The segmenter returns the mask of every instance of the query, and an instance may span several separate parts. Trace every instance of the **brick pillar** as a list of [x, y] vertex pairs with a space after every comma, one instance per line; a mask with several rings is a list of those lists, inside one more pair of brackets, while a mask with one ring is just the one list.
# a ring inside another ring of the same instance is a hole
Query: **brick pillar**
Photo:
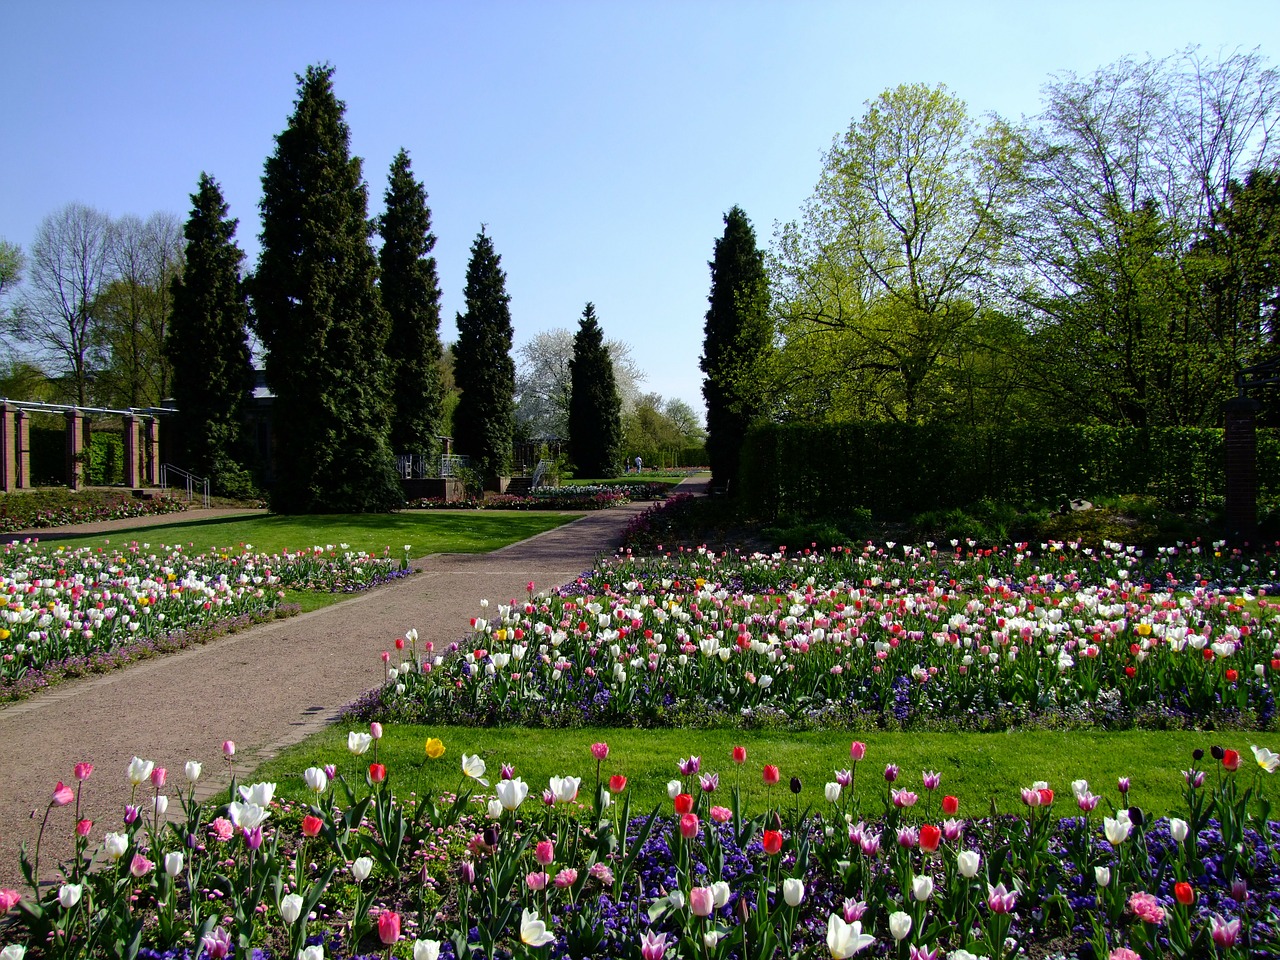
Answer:
[[124, 486], [131, 489], [139, 486], [140, 473], [139, 466], [139, 424], [136, 417], [129, 415], [122, 417], [123, 423], [123, 443], [124, 475], [123, 480]]
[[77, 410], [72, 410], [65, 414], [67, 424], [66, 431], [67, 440], [66, 447], [67, 452], [66, 456], [68, 485], [71, 490], [77, 490], [85, 485], [85, 466], [81, 459], [84, 448], [84, 434], [85, 430], [84, 415]]
[[145, 485], [154, 487], [159, 485], [159, 425], [156, 417], [146, 417], [144, 421], [144, 481]]
[[0, 491], [8, 493], [16, 490], [18, 484], [16, 439], [14, 409], [6, 404], [0, 404]]
[[33, 488], [30, 457], [30, 425], [29, 414], [24, 410], [19, 409], [15, 413], [15, 449], [17, 461], [17, 485], [19, 489], [29, 489]]
[[1256, 413], [1260, 406], [1258, 401], [1244, 397], [1238, 397], [1224, 403], [1225, 425], [1224, 436], [1226, 477], [1225, 494], [1226, 533], [1234, 542], [1246, 542], [1257, 539], [1257, 476]]

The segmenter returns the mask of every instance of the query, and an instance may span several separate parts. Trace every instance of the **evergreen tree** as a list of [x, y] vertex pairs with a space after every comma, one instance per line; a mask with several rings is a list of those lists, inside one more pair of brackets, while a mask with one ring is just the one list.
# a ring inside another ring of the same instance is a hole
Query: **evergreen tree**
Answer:
[[454, 346], [454, 373], [460, 396], [454, 415], [454, 436], [458, 453], [470, 456], [473, 467], [487, 483], [506, 473], [510, 466], [514, 425], [514, 390], [515, 368], [511, 353], [513, 333], [504, 273], [492, 242], [482, 229], [472, 245], [465, 294], [466, 312], [457, 315], [458, 338]]
[[385, 200], [386, 208], [377, 225], [382, 236], [380, 293], [382, 303], [390, 318], [390, 337], [387, 344], [391, 397], [390, 442], [393, 453], [432, 457], [436, 452], [442, 417], [443, 385], [441, 377], [440, 300], [435, 258], [429, 255], [435, 244], [424, 186], [413, 177], [407, 152], [402, 148], [393, 161]]
[[613, 364], [592, 304], [586, 303], [574, 341], [572, 358], [569, 363], [571, 387], [569, 410], [569, 452], [580, 476], [605, 478], [617, 476], [622, 452], [621, 402], [614, 377]]
[[705, 375], [703, 393], [707, 406], [707, 450], [715, 486], [726, 486], [736, 479], [739, 471], [738, 454], [748, 428], [760, 419], [764, 410], [762, 383], [763, 368], [772, 351], [773, 327], [769, 315], [769, 293], [762, 252], [757, 248], [754, 230], [745, 213], [736, 205], [724, 216], [725, 234], [715, 242], [714, 258], [710, 263], [712, 283], [705, 323], [704, 350], [700, 365]]
[[172, 282], [172, 310], [164, 349], [172, 366], [174, 397], [178, 405], [177, 431], [187, 469], [210, 480], [213, 491], [223, 495], [242, 495], [252, 492], [252, 480], [246, 467], [248, 452], [244, 437], [244, 417], [253, 377], [247, 334], [248, 313], [246, 295], [239, 274], [244, 255], [233, 240], [238, 221], [227, 217], [228, 209], [216, 180], [202, 172], [189, 219], [185, 224], [186, 268]]
[[266, 161], [263, 179], [261, 253], [252, 286], [256, 331], [267, 350], [266, 379], [274, 393], [275, 483], [271, 498], [272, 509], [285, 513], [384, 511], [399, 506], [404, 500], [387, 439], [389, 407], [385, 350], [389, 325], [376, 288], [377, 270], [360, 159], [351, 156], [343, 104], [333, 95], [332, 68], [311, 66], [299, 80], [299, 95], [287, 128], [276, 137], [276, 152]]

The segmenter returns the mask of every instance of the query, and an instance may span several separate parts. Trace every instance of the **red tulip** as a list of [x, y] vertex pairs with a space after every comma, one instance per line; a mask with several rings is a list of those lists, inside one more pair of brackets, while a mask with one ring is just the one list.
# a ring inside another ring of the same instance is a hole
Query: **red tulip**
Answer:
[[386, 778], [386, 769], [384, 765], [379, 763], [372, 763], [369, 768], [369, 778], [372, 783], [382, 783]]
[[313, 815], [308, 815], [303, 818], [302, 825], [302, 831], [305, 837], [309, 838], [313, 838], [319, 835], [323, 826], [323, 821], [319, 818]]
[[1228, 771], [1236, 771], [1239, 766], [1239, 753], [1234, 750], [1228, 749], [1223, 752], [1222, 764], [1223, 768]]
[[957, 797], [948, 795], [942, 799], [942, 809], [943, 813], [949, 816], [953, 816], [958, 812], [959, 802]]
[[76, 832], [79, 837], [88, 837], [92, 829], [92, 821], [88, 819], [82, 819], [77, 822], [76, 828]]
[[732, 749], [732, 761], [740, 765], [746, 761], [746, 748], [743, 746], [734, 746]]
[[676, 814], [683, 815], [691, 813], [693, 808], [693, 797], [687, 793], [680, 793], [674, 799], [674, 809]]
[[769, 855], [775, 855], [780, 852], [783, 840], [782, 835], [779, 831], [771, 830], [765, 830], [762, 835], [762, 845], [765, 853]]
[[1180, 905], [1189, 906], [1195, 901], [1195, 894], [1194, 890], [1190, 884], [1186, 882], [1180, 882], [1175, 884], [1174, 891], [1175, 898]]
[[1230, 683], [1235, 683], [1238, 679], [1238, 672], [1234, 669], [1228, 669], [1225, 674], [1226, 680]]
[[780, 777], [780, 773], [778, 767], [774, 765], [765, 765], [763, 769], [763, 779], [765, 784], [770, 785], [778, 784]]
[[609, 786], [611, 793], [616, 794], [620, 793], [625, 790], [627, 783], [627, 778], [622, 775], [614, 775], [610, 777]]
[[925, 824], [920, 828], [919, 839], [919, 845], [922, 850], [931, 853], [936, 851], [941, 839], [941, 829], [935, 825], [929, 824]]

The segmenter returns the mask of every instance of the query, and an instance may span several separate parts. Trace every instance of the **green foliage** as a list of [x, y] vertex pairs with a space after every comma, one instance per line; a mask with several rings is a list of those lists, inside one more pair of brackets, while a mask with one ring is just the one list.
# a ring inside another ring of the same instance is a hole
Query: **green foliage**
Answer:
[[280, 512], [309, 513], [338, 510], [386, 511], [404, 500], [387, 438], [389, 403], [385, 349], [390, 326], [376, 289], [377, 262], [370, 244], [367, 197], [359, 158], [350, 156], [350, 132], [332, 86], [333, 68], [311, 66], [299, 80], [299, 95], [287, 128], [276, 137], [276, 151], [267, 159], [263, 179], [261, 253], [252, 285], [255, 328], [267, 351], [266, 375], [275, 395], [276, 484], [271, 492], [272, 508]]
[[460, 391], [460, 398], [453, 414], [453, 434], [457, 453], [470, 456], [472, 467], [488, 482], [506, 473], [510, 467], [514, 421], [515, 368], [511, 353], [513, 333], [504, 273], [492, 242], [483, 229], [472, 244], [465, 294], [466, 312], [457, 315], [458, 339], [453, 348], [455, 380]]
[[[804, 518], [837, 515], [850, 503], [866, 505], [879, 517], [903, 519], [927, 511], [946, 510], [988, 499], [995, 501], [1060, 503], [1072, 498], [1128, 492], [1151, 496], [1167, 507], [1183, 509], [1216, 505], [1224, 494], [1223, 438], [1220, 430], [1018, 426], [998, 428], [927, 425], [847, 424], [811, 425], [762, 425], [751, 432], [744, 447], [742, 485], [748, 514], [769, 518], [788, 511]], [[1259, 491], [1264, 503], [1280, 489], [1280, 437], [1265, 428], [1258, 433]]]
[[584, 476], [605, 478], [618, 476], [622, 453], [623, 432], [621, 414], [621, 402], [614, 378], [613, 364], [592, 304], [588, 303], [584, 309], [574, 341], [573, 355], [570, 361], [569, 451], [578, 473]]
[[253, 493], [253, 484], [247, 468], [248, 449], [243, 426], [253, 375], [247, 334], [248, 312], [246, 294], [239, 275], [243, 254], [233, 239], [238, 221], [227, 217], [228, 209], [216, 180], [202, 172], [184, 232], [186, 243], [186, 269], [173, 283], [173, 310], [165, 349], [173, 369], [173, 393], [178, 409], [175, 427], [184, 468], [209, 480], [214, 494], [244, 497]]
[[392, 411], [389, 439], [393, 453], [430, 457], [437, 452], [443, 417], [444, 388], [440, 367], [442, 351], [439, 335], [441, 294], [437, 280], [435, 258], [430, 254], [435, 244], [424, 186], [413, 177], [407, 152], [402, 149], [392, 162], [383, 215], [377, 221], [384, 242], [380, 254], [381, 277], [380, 284], [381, 301], [390, 319], [390, 336], [387, 343]]
[[757, 247], [754, 229], [743, 210], [735, 205], [724, 218], [725, 234], [716, 240], [714, 256], [710, 264], [712, 283], [704, 329], [704, 348], [700, 366], [704, 374], [703, 393], [707, 406], [707, 450], [715, 484], [725, 486], [738, 477], [740, 448], [747, 429], [761, 418], [766, 407], [762, 387], [765, 365], [771, 353], [774, 330], [769, 311], [769, 288], [762, 253]]

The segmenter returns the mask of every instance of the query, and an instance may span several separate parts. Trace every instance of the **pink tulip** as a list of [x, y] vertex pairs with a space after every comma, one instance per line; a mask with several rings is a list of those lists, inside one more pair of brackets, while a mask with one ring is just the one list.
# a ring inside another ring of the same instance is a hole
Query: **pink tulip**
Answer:
[[154, 767], [151, 773], [150, 779], [153, 786], [157, 790], [162, 789], [165, 785], [167, 777], [167, 770], [162, 767]]
[[401, 933], [401, 919], [398, 913], [387, 910], [378, 915], [378, 933], [380, 941], [385, 945], [389, 946], [396, 943], [400, 939]]
[[578, 880], [578, 871], [573, 868], [564, 868], [558, 872], [554, 879], [554, 885], [559, 889], [565, 889], [570, 887]]
[[592, 743], [590, 749], [593, 756], [597, 761], [603, 761], [608, 757], [609, 751], [609, 747], [607, 743], [602, 742]]
[[236, 745], [234, 741], [230, 740], [225, 740], [222, 745], [222, 750], [225, 758], [229, 758], [234, 757], [236, 750]]
[[141, 878], [150, 872], [154, 867], [154, 863], [149, 860], [140, 853], [135, 853], [130, 865], [130, 873], [136, 878]]
[[232, 941], [229, 932], [220, 927], [211, 933], [204, 936], [201, 942], [208, 960], [223, 960], [231, 954], [232, 948]]
[[370, 723], [370, 734], [373, 740], [381, 739], [383, 735], [383, 730], [382, 725], [378, 722], [375, 721]]
[[699, 819], [696, 814], [687, 813], [681, 816], [679, 823], [679, 828], [681, 836], [685, 839], [692, 839], [698, 835], [699, 829]]
[[59, 781], [54, 789], [52, 797], [52, 805], [60, 807], [65, 806], [73, 802], [75, 798], [75, 794], [73, 790]]
[[661, 960], [665, 957], [667, 945], [667, 933], [655, 934], [651, 929], [642, 934], [641, 943], [641, 954], [642, 960]]
[[88, 779], [92, 773], [94, 768], [93, 764], [88, 762], [81, 762], [74, 765], [74, 774], [76, 779], [82, 782]]
[[234, 826], [231, 821], [223, 817], [217, 817], [210, 825], [210, 830], [218, 841], [225, 842], [231, 839], [234, 833]]
[[689, 902], [691, 911], [695, 916], [706, 917], [710, 915], [714, 907], [714, 895], [709, 887], [695, 887], [690, 890]]
[[1211, 922], [1211, 937], [1216, 945], [1220, 947], [1231, 947], [1235, 945], [1241, 929], [1241, 918], [1236, 918], [1229, 922], [1219, 915], [1213, 914]]
[[842, 905], [842, 913], [844, 921], [851, 924], [856, 921], [862, 919], [867, 909], [868, 904], [864, 901], [855, 901], [851, 898], [845, 898]]
[[1002, 883], [995, 887], [988, 886], [988, 907], [995, 914], [1006, 914], [1012, 912], [1016, 904], [1017, 892], [1006, 890], [1005, 885]]
[[732, 809], [722, 806], [712, 806], [709, 811], [711, 819], [718, 823], [728, 823], [732, 818]]
[[21, 895], [18, 891], [10, 889], [0, 889], [0, 915], [7, 914], [21, 899]]
[[552, 864], [555, 859], [554, 845], [552, 841], [548, 840], [542, 840], [537, 843], [535, 849], [535, 859], [541, 865], [546, 866]]
[[1141, 955], [1130, 949], [1125, 947], [1120, 947], [1111, 951], [1107, 960], [1142, 960]]
[[79, 837], [84, 838], [89, 836], [92, 830], [92, 821], [88, 819], [82, 819], [77, 822], [76, 828], [76, 832]]
[[545, 872], [537, 871], [527, 874], [526, 879], [526, 886], [532, 891], [539, 891], [545, 888], [549, 880], [549, 875]]
[[850, 753], [851, 758], [856, 762], [864, 759], [866, 752], [866, 745], [858, 741], [851, 742]]
[[899, 775], [899, 767], [893, 763], [886, 766], [884, 773], [884, 778], [887, 782], [891, 783], [895, 782]]

